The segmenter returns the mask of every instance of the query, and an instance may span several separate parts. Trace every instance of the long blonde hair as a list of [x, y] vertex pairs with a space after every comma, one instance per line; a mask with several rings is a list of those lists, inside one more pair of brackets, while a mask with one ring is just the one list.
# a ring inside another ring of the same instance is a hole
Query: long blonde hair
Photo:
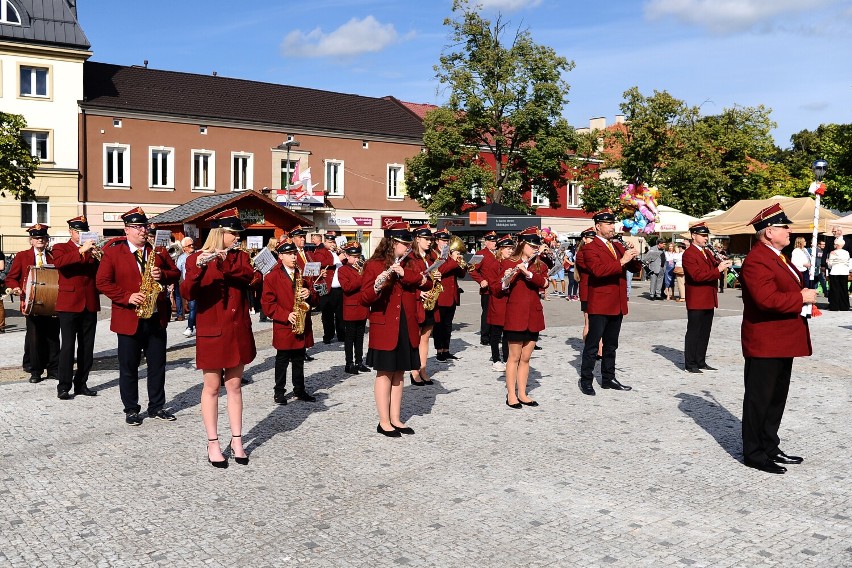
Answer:
[[797, 237], [795, 241], [795, 248], [804, 248], [806, 243], [806, 241], [804, 237]]
[[224, 231], [220, 228], [212, 228], [210, 231], [201, 250], [203, 252], [213, 252], [224, 249]]

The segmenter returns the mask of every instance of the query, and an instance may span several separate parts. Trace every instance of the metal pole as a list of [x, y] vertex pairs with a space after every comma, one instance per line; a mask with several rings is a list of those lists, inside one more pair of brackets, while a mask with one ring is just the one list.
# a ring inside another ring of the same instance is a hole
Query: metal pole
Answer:
[[291, 175], [290, 154], [290, 144], [286, 144], [286, 153], [287, 173], [285, 178], [287, 202], [286, 206], [289, 208], [290, 206], [290, 179]]

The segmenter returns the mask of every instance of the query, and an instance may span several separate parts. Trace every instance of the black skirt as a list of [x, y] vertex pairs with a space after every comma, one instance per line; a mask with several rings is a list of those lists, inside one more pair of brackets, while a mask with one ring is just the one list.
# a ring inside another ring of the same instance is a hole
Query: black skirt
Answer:
[[425, 310], [425, 318], [423, 322], [418, 326], [421, 330], [427, 327], [433, 327], [435, 324], [435, 309], [431, 310]]
[[508, 331], [504, 329], [503, 335], [507, 342], [523, 342], [532, 341], [537, 342], [539, 339], [539, 332], [532, 332], [528, 330], [518, 331]]
[[406, 312], [401, 308], [400, 315], [399, 335], [396, 348], [388, 351], [369, 348], [366, 359], [366, 365], [378, 371], [394, 372], [415, 370], [420, 368], [420, 362], [419, 351], [417, 347], [411, 348], [407, 327]]

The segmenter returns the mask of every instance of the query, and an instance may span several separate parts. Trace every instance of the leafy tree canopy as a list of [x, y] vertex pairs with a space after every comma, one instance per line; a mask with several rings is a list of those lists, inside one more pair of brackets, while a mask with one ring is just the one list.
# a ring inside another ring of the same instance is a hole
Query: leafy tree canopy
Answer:
[[23, 138], [21, 131], [27, 126], [23, 116], [5, 113], [0, 110], [0, 196], [6, 197], [7, 193], [11, 195], [16, 199], [25, 200], [33, 199], [35, 195], [30, 183], [39, 164], [39, 159], [31, 155], [31, 148]]

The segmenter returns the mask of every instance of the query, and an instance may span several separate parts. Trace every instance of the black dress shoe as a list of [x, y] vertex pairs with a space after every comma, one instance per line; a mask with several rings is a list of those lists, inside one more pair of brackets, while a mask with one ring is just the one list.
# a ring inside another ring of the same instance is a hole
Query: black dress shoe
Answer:
[[591, 382], [587, 382], [579, 379], [578, 384], [580, 390], [583, 394], [591, 396], [595, 396], [596, 394], [595, 390]]
[[97, 396], [97, 391], [90, 389], [86, 387], [75, 389], [74, 393], [75, 397], [76, 395], [91, 396], [89, 397]]
[[533, 400], [526, 402], [519, 399], [519, 401], [522, 405], [531, 407], [535, 407], [540, 406], [538, 402]]
[[29, 382], [34, 384], [37, 383], [41, 382], [44, 380], [41, 376], [37, 376], [33, 375], [29, 378]]
[[410, 383], [415, 386], [424, 386], [427, 384], [426, 381], [417, 381], [413, 378], [413, 374], [409, 372]]
[[317, 399], [313, 396], [306, 392], [301, 392], [297, 393], [294, 393], [294, 397], [298, 399], [299, 400], [309, 402], [315, 402]]
[[415, 432], [412, 428], [408, 427], [399, 427], [392, 424], [393, 428], [398, 432], [402, 434], [411, 435], [415, 434]]
[[534, 350], [542, 350], [542, 347], [538, 345], [535, 345], [534, 348]]
[[712, 371], [718, 370], [718, 369], [713, 367], [706, 364], [699, 367], [699, 369], [700, 369]]
[[514, 409], [520, 409], [524, 406], [519, 402], [514, 404], [510, 404], [508, 401], [508, 396], [506, 399], [506, 405]]
[[360, 373], [359, 372], [355, 365], [351, 364], [347, 364], [344, 369], [345, 373], [352, 375], [356, 375]]
[[373, 371], [363, 363], [359, 363], [356, 365], [356, 369], [360, 372], [362, 372], [367, 373]]
[[610, 380], [602, 382], [602, 388], [605, 389], [617, 390], [624, 391], [628, 391], [632, 390], [632, 387], [620, 383], [615, 379]]
[[57, 397], [61, 400], [70, 400], [74, 397], [66, 390], [61, 390], [63, 391], [59, 391]]
[[744, 462], [746, 466], [765, 472], [775, 474], [784, 474], [787, 470], [786, 468], [775, 463], [771, 459], [767, 459], [767, 460], [761, 463], [746, 461]]
[[702, 372], [699, 368], [691, 367], [686, 367], [685, 370], [690, 373], [696, 373], [701, 374]]
[[315, 358], [311, 356], [306, 354], [305, 359], [305, 361], [309, 361], [308, 362], [316, 360], [315, 359]]
[[774, 462], [780, 464], [800, 464], [803, 462], [803, 458], [798, 456], [794, 456], [788, 455], [783, 452], [779, 450], [778, 454], [769, 458]]
[[281, 394], [283, 395], [275, 395], [274, 398], [274, 402], [277, 404], [282, 405], [286, 405], [287, 403], [286, 395]]
[[401, 437], [401, 433], [397, 429], [393, 429], [389, 431], [382, 429], [381, 424], [377, 424], [377, 433], [383, 434], [385, 436], [390, 437], [394, 437], [396, 438]]
[[332, 343], [332, 340], [330, 339], [323, 339], [323, 344], [325, 344], [327, 345]]

